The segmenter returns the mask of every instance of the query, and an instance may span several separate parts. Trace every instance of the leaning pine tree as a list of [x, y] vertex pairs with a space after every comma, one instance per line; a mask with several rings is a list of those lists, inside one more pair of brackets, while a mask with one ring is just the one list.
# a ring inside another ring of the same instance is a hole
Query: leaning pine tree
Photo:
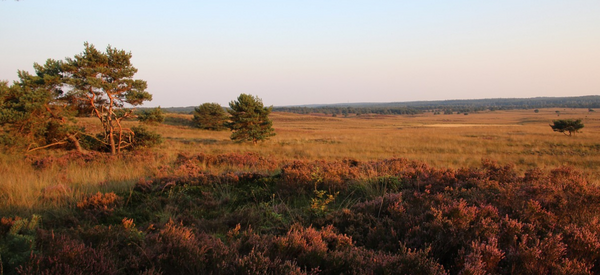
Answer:
[[230, 109], [227, 111], [231, 114], [230, 121], [227, 125], [233, 132], [231, 136], [231, 139], [236, 142], [252, 142], [255, 144], [259, 141], [263, 141], [276, 134], [275, 133], [272, 127], [272, 122], [268, 117], [272, 110], [272, 107], [264, 107], [261, 99], [255, 96], [245, 94], [241, 94], [236, 101], [232, 101], [229, 103]]

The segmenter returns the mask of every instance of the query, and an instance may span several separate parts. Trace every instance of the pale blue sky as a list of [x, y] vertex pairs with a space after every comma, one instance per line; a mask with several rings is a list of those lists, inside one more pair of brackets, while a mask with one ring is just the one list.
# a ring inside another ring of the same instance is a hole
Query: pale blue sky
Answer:
[[108, 44], [133, 53], [132, 61], [139, 71], [136, 77], [147, 81], [154, 100], [144, 106], [195, 106], [209, 101], [225, 105], [242, 93], [257, 95], [268, 105], [280, 106], [319, 103], [374, 102], [513, 97], [600, 95], [600, 1], [558, 1], [554, 0], [534, 1], [362, 1], [344, 0], [264, 1], [177, 1], [5, 0], [0, 2], [0, 79], [15, 81], [17, 69], [32, 71], [33, 62], [43, 63], [47, 58], [62, 59], [81, 53], [85, 40], [104, 50]]

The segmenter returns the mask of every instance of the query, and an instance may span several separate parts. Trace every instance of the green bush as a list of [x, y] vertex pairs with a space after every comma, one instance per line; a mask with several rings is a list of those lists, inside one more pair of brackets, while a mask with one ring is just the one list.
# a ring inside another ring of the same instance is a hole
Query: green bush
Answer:
[[228, 119], [227, 113], [225, 111], [218, 103], [205, 103], [195, 108], [193, 115], [194, 115], [193, 122], [196, 127], [201, 129], [219, 131], [228, 129], [225, 125]]
[[83, 149], [91, 151], [104, 152], [108, 152], [110, 148], [103, 142], [102, 141], [104, 138], [102, 134], [99, 134], [95, 135], [83, 135], [80, 139], [80, 145], [81, 145]]
[[9, 231], [0, 236], [0, 267], [2, 267], [0, 271], [6, 270], [6, 274], [11, 274], [18, 267], [25, 263], [34, 252], [36, 243], [35, 240], [35, 230], [38, 228], [41, 217], [34, 214], [31, 219], [15, 218], [2, 218], [2, 227], [9, 227]]
[[146, 124], [158, 124], [163, 123], [165, 119], [165, 115], [161, 108], [157, 106], [157, 108], [146, 110], [141, 111], [137, 116], [139, 121]]
[[150, 131], [146, 128], [142, 126], [132, 127], [132, 129], [134, 136], [132, 149], [150, 148], [161, 144], [163, 140], [161, 135], [157, 133]]

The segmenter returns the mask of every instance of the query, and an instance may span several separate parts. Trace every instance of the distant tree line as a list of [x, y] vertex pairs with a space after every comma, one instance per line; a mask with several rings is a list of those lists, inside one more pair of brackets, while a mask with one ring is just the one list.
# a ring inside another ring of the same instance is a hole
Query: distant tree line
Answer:
[[[273, 107], [273, 111], [280, 112], [286, 112], [302, 114], [319, 113], [336, 116], [371, 114], [394, 115], [404, 115], [419, 114], [427, 112], [431, 112], [437, 114], [459, 114], [501, 110], [528, 109], [553, 108], [587, 108], [591, 110], [595, 108], [600, 108], [600, 96], [583, 96], [579, 97], [558, 97], [554, 98], [546, 97], [533, 98], [497, 99], [457, 100], [435, 101], [402, 102], [392, 103], [359, 103], [343, 104], [321, 105], [297, 106], [287, 106]], [[180, 107], [162, 108], [166, 113], [180, 113], [193, 114], [197, 107], [192, 106], [188, 107]]]
[[278, 107], [274, 108], [275, 111], [280, 112], [286, 112], [302, 114], [318, 113], [322, 113], [327, 115], [340, 116], [346, 116], [350, 114], [358, 115], [367, 114], [401, 115], [405, 115], [418, 114], [424, 111], [415, 108], [407, 107], [394, 107], [390, 108], [386, 107], [351, 107], [349, 106], [345, 107], [327, 106], [325, 107]]
[[363, 103], [345, 104], [304, 106], [276, 107], [272, 110], [279, 112], [287, 112], [303, 114], [314, 113], [319, 113], [331, 115], [343, 115], [352, 114], [356, 115], [367, 114], [418, 114], [428, 112], [432, 112], [436, 114], [459, 114], [486, 111], [523, 109], [550, 108], [600, 108], [600, 96], [583, 96], [581, 97], [561, 97], [553, 98], [545, 97], [521, 99], [488, 99], [466, 100], [427, 101], [411, 102], [389, 103]]

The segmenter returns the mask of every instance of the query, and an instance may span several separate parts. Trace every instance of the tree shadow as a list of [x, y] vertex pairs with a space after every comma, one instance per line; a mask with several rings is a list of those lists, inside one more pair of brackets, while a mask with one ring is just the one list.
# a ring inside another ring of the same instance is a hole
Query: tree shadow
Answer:
[[167, 137], [167, 139], [185, 144], [195, 144], [212, 145], [222, 143], [224, 142], [216, 139], [196, 138], [177, 138]]
[[167, 116], [164, 121], [163, 124], [174, 126], [193, 127], [194, 127], [194, 125], [191, 119], [183, 117], [173, 116]]

